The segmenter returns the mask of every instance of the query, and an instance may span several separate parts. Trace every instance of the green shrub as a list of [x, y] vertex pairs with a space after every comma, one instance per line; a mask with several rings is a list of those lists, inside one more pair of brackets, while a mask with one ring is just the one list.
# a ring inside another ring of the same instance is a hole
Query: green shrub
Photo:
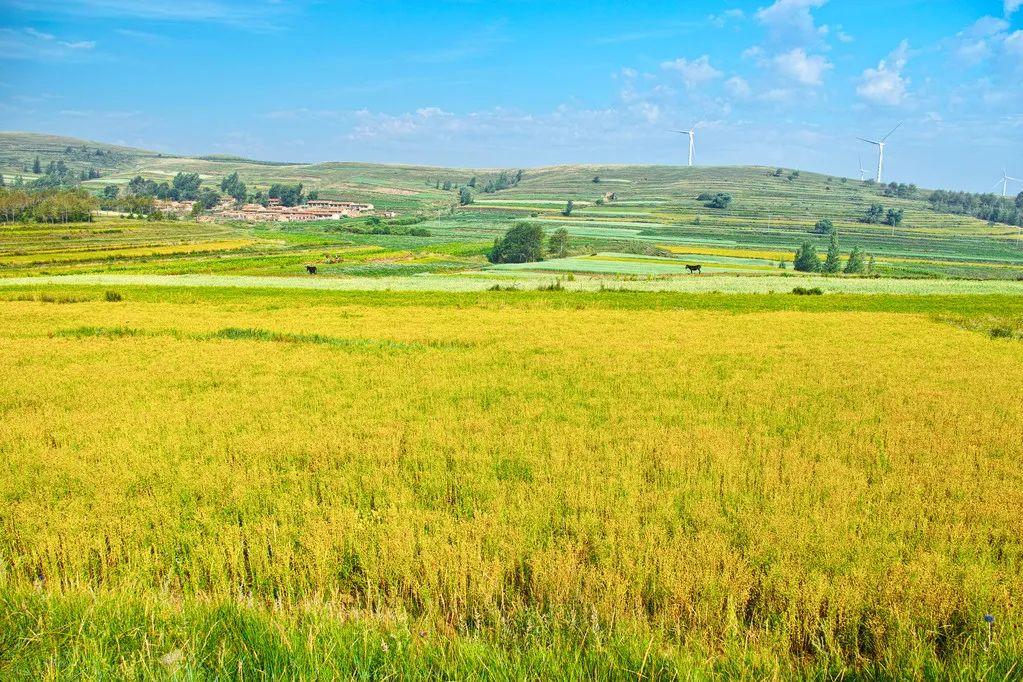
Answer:
[[109, 290], [105, 292], [104, 297], [105, 301], [110, 302], [118, 302], [122, 301], [122, 295], [115, 291], [111, 291]]
[[823, 291], [819, 287], [807, 288], [800, 286], [796, 286], [792, 291], [793, 294], [798, 295], [822, 295]]

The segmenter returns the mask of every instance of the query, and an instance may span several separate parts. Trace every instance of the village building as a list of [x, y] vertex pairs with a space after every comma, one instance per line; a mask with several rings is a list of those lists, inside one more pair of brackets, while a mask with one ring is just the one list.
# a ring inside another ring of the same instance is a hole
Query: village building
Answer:
[[219, 217], [251, 221], [300, 222], [319, 220], [338, 220], [348, 217], [355, 217], [374, 210], [373, 204], [328, 200], [310, 200], [306, 204], [292, 207], [283, 206], [278, 198], [268, 199], [267, 205], [255, 204], [246, 204], [239, 208], [220, 205], [214, 210]]

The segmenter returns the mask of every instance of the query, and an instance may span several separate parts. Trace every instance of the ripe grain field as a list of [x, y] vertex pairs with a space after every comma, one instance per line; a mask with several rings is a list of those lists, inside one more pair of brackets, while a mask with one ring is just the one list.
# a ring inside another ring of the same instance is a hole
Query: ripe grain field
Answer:
[[[1023, 647], [1018, 596], [1023, 588], [1023, 403], [1020, 341], [989, 329], [1019, 329], [1023, 303], [1010, 296], [747, 296], [557, 292], [407, 293], [118, 287], [122, 301], [106, 301], [103, 288], [39, 286], [0, 289], [0, 666], [0, 677], [51, 678], [400, 677], [737, 677], [1010, 679], [1019, 676]], [[983, 616], [997, 617], [990, 644]]]

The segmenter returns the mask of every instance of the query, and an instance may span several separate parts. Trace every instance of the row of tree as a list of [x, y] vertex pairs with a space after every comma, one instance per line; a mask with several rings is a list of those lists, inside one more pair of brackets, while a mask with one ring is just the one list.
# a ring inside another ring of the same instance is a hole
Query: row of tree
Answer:
[[24, 221], [32, 221], [57, 223], [91, 221], [92, 212], [97, 206], [96, 198], [83, 189], [45, 189], [34, 191], [12, 188], [0, 188], [0, 218], [3, 222]]
[[859, 221], [869, 224], [876, 224], [883, 223], [895, 227], [901, 224], [904, 214], [903, 209], [896, 209], [890, 208], [886, 210], [882, 204], [872, 204]]
[[843, 267], [836, 235], [832, 233], [829, 242], [829, 247], [825, 259], [822, 261], [813, 244], [805, 241], [795, 252], [794, 263], [795, 270], [803, 272], [818, 272], [832, 274], [843, 272], [847, 274], [863, 274], [873, 270], [873, 256], [868, 261], [866, 256], [859, 247], [854, 247]]
[[931, 193], [929, 201], [934, 210], [943, 212], [968, 215], [993, 223], [1000, 223], [1017, 226], [1023, 226], [1023, 191], [1015, 197], [1002, 197], [991, 193], [981, 194], [959, 191], [938, 190]]

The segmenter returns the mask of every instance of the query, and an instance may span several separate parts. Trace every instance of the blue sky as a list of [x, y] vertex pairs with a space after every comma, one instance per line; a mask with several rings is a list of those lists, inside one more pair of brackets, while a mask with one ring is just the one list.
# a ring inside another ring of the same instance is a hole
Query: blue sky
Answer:
[[532, 166], [562, 163], [683, 163], [687, 141], [665, 131], [697, 125], [697, 163], [785, 166], [851, 176], [876, 164], [876, 150], [855, 137], [877, 138], [903, 120], [886, 151], [886, 178], [928, 186], [986, 190], [1002, 173], [1023, 178], [1023, 0], [762, 0], [754, 2], [577, 2], [438, 0], [427, 2], [230, 2], [226, 0], [0, 0], [0, 129], [51, 132], [186, 154], [226, 153], [264, 159], [302, 161], [348, 160], [482, 166]]

